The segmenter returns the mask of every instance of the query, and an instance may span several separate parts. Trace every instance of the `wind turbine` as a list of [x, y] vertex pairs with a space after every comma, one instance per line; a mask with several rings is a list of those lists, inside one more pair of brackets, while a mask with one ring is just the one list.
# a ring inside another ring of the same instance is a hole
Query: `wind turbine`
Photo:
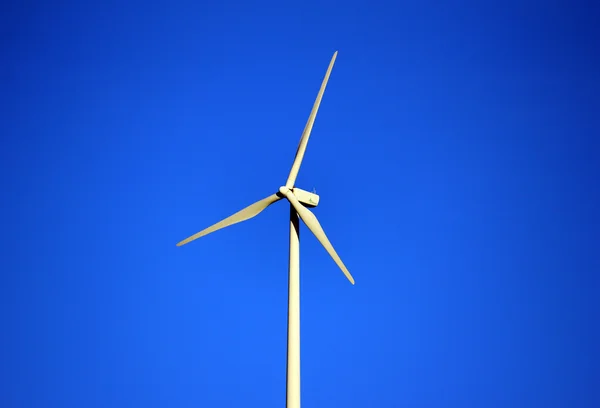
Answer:
[[300, 168], [315, 119], [337, 55], [337, 50], [332, 58], [300, 140], [292, 167], [285, 185], [279, 188], [277, 192], [247, 207], [217, 223], [179, 242], [176, 246], [181, 246], [201, 237], [221, 229], [249, 219], [257, 215], [272, 204], [284, 198], [288, 200], [290, 204], [289, 270], [288, 299], [288, 335], [287, 358], [287, 381], [286, 388], [287, 408], [300, 408], [300, 336], [299, 271], [299, 216], [324, 247], [352, 284], [354, 284], [354, 279], [336, 252], [316, 217], [307, 207], [316, 207], [319, 202], [319, 195], [295, 187], [295, 182]]

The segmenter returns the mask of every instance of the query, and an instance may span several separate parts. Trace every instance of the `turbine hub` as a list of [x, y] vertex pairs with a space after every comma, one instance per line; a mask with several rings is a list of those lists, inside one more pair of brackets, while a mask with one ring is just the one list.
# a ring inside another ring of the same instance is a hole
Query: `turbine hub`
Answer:
[[285, 186], [281, 186], [279, 189], [279, 193], [283, 195], [284, 196], [286, 195], [289, 190], [290, 192], [290, 189]]

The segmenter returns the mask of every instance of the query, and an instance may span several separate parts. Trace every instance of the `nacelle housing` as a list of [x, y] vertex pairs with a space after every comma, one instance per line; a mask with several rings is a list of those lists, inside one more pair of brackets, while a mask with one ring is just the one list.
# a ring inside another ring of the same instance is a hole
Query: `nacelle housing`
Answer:
[[300, 203], [301, 203], [307, 207], [316, 207], [319, 202], [319, 197], [317, 194], [313, 193], [294, 187], [292, 191]]

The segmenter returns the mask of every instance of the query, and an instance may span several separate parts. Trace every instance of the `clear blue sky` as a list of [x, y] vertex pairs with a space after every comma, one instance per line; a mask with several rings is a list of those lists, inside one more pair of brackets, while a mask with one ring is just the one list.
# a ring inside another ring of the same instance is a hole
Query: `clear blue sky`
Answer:
[[258, 217], [177, 249], [177, 241], [274, 192], [285, 182], [303, 128], [333, 51], [340, 50], [296, 185], [320, 193], [322, 203], [314, 211], [357, 282], [352, 287], [305, 226], [301, 227], [302, 404], [307, 407], [599, 407], [600, 286], [600, 108], [599, 9], [590, 2], [425, 2], [247, 2], [28, 2], [1, 6], [1, 122], [0, 407], [282, 407], [285, 403], [288, 207], [282, 201]]

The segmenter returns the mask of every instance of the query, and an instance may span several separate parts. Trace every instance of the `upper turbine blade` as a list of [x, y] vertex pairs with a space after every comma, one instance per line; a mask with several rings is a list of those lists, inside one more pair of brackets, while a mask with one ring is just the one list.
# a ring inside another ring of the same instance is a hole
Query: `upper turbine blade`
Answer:
[[337, 50], [333, 56], [330, 63], [318, 94], [309, 117], [302, 134], [293, 165], [286, 183], [286, 187], [290, 189], [293, 188], [306, 148], [311, 132], [321, 101], [323, 94], [325, 90], [335, 61], [337, 56]]
[[181, 246], [201, 237], [223, 228], [249, 219], [257, 215], [269, 206], [282, 198], [278, 194], [274, 194], [245, 208], [225, 219], [177, 243], [177, 246]]
[[352, 284], [355, 283], [352, 276], [333, 247], [315, 215], [308, 209], [302, 205], [291, 191], [288, 191], [285, 195], [295, 209], [299, 216], [324, 247]]

